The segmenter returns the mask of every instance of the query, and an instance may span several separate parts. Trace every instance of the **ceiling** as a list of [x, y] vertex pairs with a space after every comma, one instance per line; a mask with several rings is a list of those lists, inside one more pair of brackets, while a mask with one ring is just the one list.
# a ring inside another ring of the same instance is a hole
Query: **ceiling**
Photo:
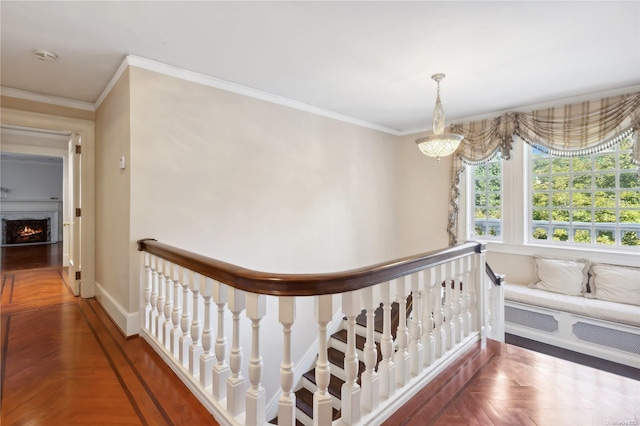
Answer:
[[[398, 135], [430, 127], [436, 88], [429, 76], [440, 71], [447, 74], [440, 91], [448, 122], [588, 95], [640, 86], [640, 1], [589, 1], [547, 2], [537, 1], [401, 2], [397, 1], [361, 2], [211, 2], [126, 1], [33, 2], [1, 1], [1, 87], [86, 102], [94, 105], [127, 55], [133, 55], [205, 75], [374, 124]], [[57, 62], [42, 62], [33, 55], [34, 49], [47, 49], [60, 56]]]

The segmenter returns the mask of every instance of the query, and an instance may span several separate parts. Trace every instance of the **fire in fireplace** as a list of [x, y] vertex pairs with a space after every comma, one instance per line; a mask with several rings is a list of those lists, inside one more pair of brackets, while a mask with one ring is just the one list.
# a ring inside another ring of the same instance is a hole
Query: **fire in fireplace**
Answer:
[[3, 219], [3, 244], [11, 245], [14, 244], [22, 244], [45, 243], [50, 241], [50, 218], [45, 219], [31, 219], [9, 220]]

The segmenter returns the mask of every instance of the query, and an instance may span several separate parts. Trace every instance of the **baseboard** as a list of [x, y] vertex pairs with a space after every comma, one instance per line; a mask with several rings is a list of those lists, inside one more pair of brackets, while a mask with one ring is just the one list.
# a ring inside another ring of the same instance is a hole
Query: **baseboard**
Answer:
[[113, 321], [116, 325], [123, 333], [127, 337], [138, 334], [140, 329], [138, 312], [132, 313], [128, 313], [97, 281], [95, 284], [95, 297], [107, 314]]

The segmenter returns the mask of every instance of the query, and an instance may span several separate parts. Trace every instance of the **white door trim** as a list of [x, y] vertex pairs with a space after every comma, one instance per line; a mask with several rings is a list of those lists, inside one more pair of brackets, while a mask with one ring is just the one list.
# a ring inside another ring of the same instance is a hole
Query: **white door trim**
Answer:
[[93, 121], [5, 108], [0, 108], [1, 125], [35, 128], [75, 133], [80, 135], [82, 142], [82, 160], [83, 164], [81, 178], [82, 219], [81, 224], [81, 252], [82, 264], [81, 297], [86, 298], [94, 296], [95, 292], [95, 198], [94, 194], [95, 182], [95, 125]]

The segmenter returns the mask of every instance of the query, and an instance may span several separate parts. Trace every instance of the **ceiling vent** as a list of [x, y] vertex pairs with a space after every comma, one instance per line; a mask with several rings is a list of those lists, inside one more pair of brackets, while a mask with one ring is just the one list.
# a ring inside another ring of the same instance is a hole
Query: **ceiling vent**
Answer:
[[43, 49], [39, 49], [34, 51], [35, 56], [39, 59], [43, 61], [49, 62], [53, 62], [57, 60], [58, 56], [54, 53]]

